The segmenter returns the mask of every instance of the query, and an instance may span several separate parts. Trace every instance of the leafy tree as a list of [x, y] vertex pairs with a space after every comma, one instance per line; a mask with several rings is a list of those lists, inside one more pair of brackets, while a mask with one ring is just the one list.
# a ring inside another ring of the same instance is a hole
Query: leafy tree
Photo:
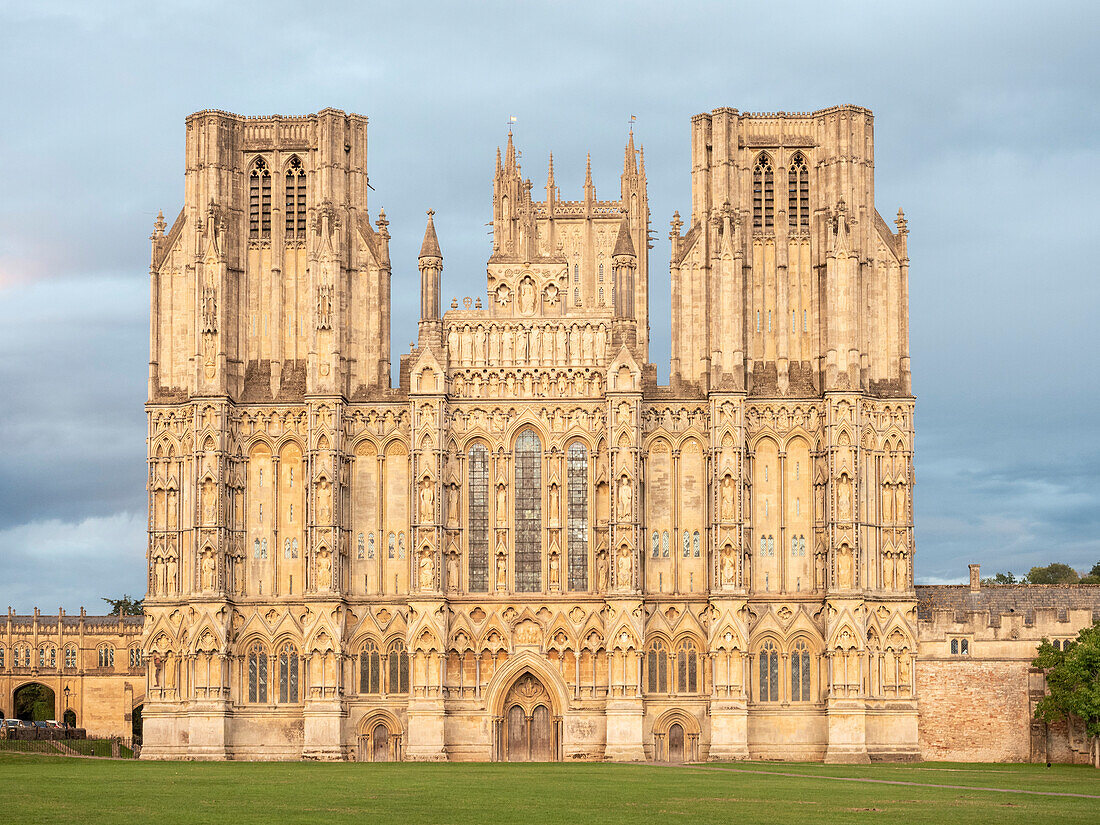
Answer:
[[1088, 574], [1084, 576], [1080, 579], [1080, 583], [1085, 584], [1100, 584], [1100, 562], [1097, 562], [1091, 569]]
[[131, 598], [128, 594], [124, 594], [120, 599], [113, 599], [102, 597], [104, 601], [111, 605], [111, 610], [107, 615], [124, 616], [130, 616], [143, 615], [143, 599], [137, 599]]
[[985, 585], [1008, 584], [1015, 584], [1019, 583], [1017, 579], [1011, 571], [1003, 573], [999, 572], [992, 577], [985, 578], [981, 580], [981, 584]]
[[1089, 738], [1094, 767], [1100, 768], [1100, 620], [1091, 626], [1082, 630], [1075, 641], [1065, 643], [1062, 650], [1055, 649], [1046, 637], [1042, 641], [1032, 665], [1043, 670], [1045, 674], [1048, 693], [1036, 704], [1035, 717], [1047, 723], [1076, 716], [1085, 722], [1086, 733]]
[[1032, 567], [1026, 578], [1026, 582], [1030, 584], [1077, 584], [1080, 578], [1076, 570], [1068, 565], [1061, 563], [1053, 563], [1045, 567]]

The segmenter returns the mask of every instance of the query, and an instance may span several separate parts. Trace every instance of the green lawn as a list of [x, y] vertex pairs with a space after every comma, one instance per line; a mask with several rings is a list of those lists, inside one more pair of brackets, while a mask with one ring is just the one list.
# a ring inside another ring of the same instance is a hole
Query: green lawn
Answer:
[[[539, 823], [676, 823], [705, 824], [890, 822], [916, 823], [1100, 823], [1100, 799], [993, 792], [979, 787], [1100, 795], [1100, 771], [1084, 766], [924, 764], [845, 767], [798, 763], [732, 763], [698, 768], [600, 764], [554, 764], [532, 765], [468, 764], [162, 763], [0, 755], [0, 820], [13, 823], [64, 822], [97, 823], [272, 823], [459, 823], [535, 825]], [[967, 787], [960, 789], [839, 781], [826, 777], [849, 777]]]

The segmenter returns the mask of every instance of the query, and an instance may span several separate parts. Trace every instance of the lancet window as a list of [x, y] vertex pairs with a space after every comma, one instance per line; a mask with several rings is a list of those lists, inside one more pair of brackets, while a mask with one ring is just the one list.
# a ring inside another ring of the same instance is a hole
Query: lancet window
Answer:
[[757, 159], [753, 169], [753, 228], [772, 228], [774, 224], [774, 171], [769, 156], [762, 153]]
[[586, 447], [577, 441], [570, 445], [567, 456], [568, 536], [568, 585], [570, 590], [588, 590], [588, 456]]
[[800, 153], [796, 153], [792, 156], [788, 170], [788, 223], [790, 228], [809, 228], [809, 193], [808, 170], [804, 156]]
[[766, 702], [779, 701], [779, 658], [777, 649], [772, 641], [768, 640], [764, 644], [759, 655], [759, 701]]
[[381, 689], [381, 656], [377, 644], [372, 640], [368, 640], [363, 646], [360, 655], [360, 693], [367, 694], [379, 694]]
[[285, 178], [285, 236], [287, 240], [304, 240], [306, 232], [306, 174], [301, 161], [298, 157], [293, 157], [288, 166]]
[[386, 689], [389, 694], [407, 694], [409, 690], [409, 655], [403, 641], [396, 640], [390, 644], [387, 653], [387, 666], [388, 676]]
[[678, 645], [677, 657], [676, 689], [678, 693], [698, 693], [698, 652], [694, 643], [690, 640], [684, 640]]
[[669, 652], [664, 642], [657, 638], [650, 645], [646, 655], [647, 687], [649, 693], [668, 693], [669, 677]]
[[261, 642], [257, 642], [250, 646], [247, 659], [248, 673], [248, 702], [253, 703], [266, 703], [268, 699], [268, 652]]
[[255, 163], [250, 174], [249, 185], [249, 239], [265, 239], [270, 238], [271, 219], [271, 176], [267, 164], [263, 158], [259, 158]]
[[790, 657], [791, 675], [791, 701], [810, 701], [810, 656], [805, 640], [799, 640], [795, 645]]
[[515, 443], [515, 483], [514, 487], [515, 513], [515, 585], [518, 592], [538, 592], [541, 584], [542, 523], [541, 500], [541, 462], [542, 458], [541, 441], [533, 430], [527, 429], [520, 434]]
[[488, 452], [485, 446], [477, 444], [470, 448], [468, 456], [468, 586], [471, 592], [488, 592], [489, 558], [489, 511]]
[[299, 695], [299, 657], [296, 649], [291, 643], [286, 643], [280, 649], [278, 660], [278, 702], [283, 703], [297, 703]]
[[98, 653], [98, 662], [100, 668], [114, 668], [115, 653], [114, 647], [107, 645], [99, 646]]

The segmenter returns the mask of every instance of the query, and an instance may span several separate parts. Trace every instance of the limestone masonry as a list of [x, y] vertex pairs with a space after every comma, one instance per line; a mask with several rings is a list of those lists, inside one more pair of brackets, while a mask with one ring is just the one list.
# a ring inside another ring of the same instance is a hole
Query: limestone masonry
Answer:
[[417, 343], [399, 359], [399, 386], [391, 388], [389, 231], [385, 214], [367, 212], [367, 118], [330, 109], [304, 117], [246, 117], [206, 110], [187, 118], [185, 205], [170, 227], [158, 218], [152, 238], [148, 418], [149, 526], [143, 757], [164, 759], [567, 760], [823, 759], [834, 762], [933, 758], [1018, 759], [1073, 756], [1073, 731], [1036, 731], [1027, 719], [1036, 686], [1028, 665], [1040, 635], [1072, 636], [1100, 610], [1098, 589], [1079, 588], [1080, 599], [1028, 606], [1042, 589], [913, 588], [913, 412], [909, 356], [907, 223], [899, 209], [891, 228], [875, 209], [873, 117], [866, 108], [841, 106], [810, 113], [747, 114], [723, 107], [691, 119], [691, 210], [672, 219], [670, 272], [672, 340], [670, 384], [659, 386], [649, 355], [649, 215], [644, 154], [629, 135], [617, 197], [598, 199], [589, 171], [578, 200], [561, 199], [551, 157], [542, 201], [521, 173], [511, 134], [495, 165], [486, 291], [445, 309], [440, 298], [444, 260], [430, 211], [419, 258], [421, 309]]

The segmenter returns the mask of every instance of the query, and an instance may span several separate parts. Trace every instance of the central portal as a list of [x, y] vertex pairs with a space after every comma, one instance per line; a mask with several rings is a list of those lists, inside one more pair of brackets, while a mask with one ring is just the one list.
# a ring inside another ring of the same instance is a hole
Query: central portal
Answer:
[[504, 700], [504, 740], [506, 761], [518, 762], [541, 761], [557, 761], [557, 736], [556, 725], [550, 710], [551, 704], [550, 696], [542, 683], [532, 673], [525, 673], [513, 685]]

